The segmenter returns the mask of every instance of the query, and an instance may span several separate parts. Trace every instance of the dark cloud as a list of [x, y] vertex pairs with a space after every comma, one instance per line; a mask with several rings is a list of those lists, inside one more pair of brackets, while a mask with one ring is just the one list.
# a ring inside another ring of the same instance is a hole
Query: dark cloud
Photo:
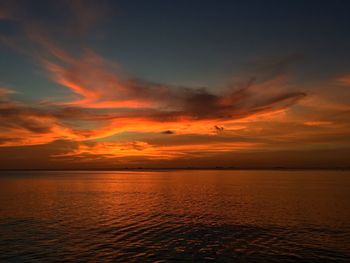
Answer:
[[[141, 132], [149, 130], [154, 123], [154, 129], [166, 127], [168, 123], [177, 123], [181, 129], [183, 122], [210, 122], [217, 132], [221, 132], [224, 128], [216, 125], [216, 121], [232, 121], [285, 109], [293, 105], [306, 96], [304, 92], [293, 92], [285, 91], [279, 85], [284, 86], [279, 80], [268, 80], [251, 82], [246, 86], [239, 88], [233, 86], [221, 94], [214, 94], [203, 88], [176, 87], [168, 85], [137, 80], [123, 82], [118, 75], [96, 69], [94, 63], [85, 65], [81, 71], [77, 68], [78, 77], [69, 70], [60, 77], [67, 79], [62, 83], [70, 83], [69, 85], [83, 94], [87, 94], [93, 98], [86, 103], [84, 102], [75, 106], [53, 103], [30, 105], [8, 100], [9, 92], [3, 88], [0, 112], [0, 117], [3, 133], [7, 132], [7, 139], [12, 137], [8, 134], [22, 132], [25, 137], [24, 141], [28, 141], [32, 144], [50, 142], [57, 139], [75, 138], [77, 140], [100, 138], [124, 131], [135, 131], [135, 122], [146, 123], [137, 126], [136, 131]], [[82, 77], [87, 66], [87, 73], [91, 71], [96, 73], [86, 80]], [[46, 140], [32, 139], [37, 134], [46, 134]], [[174, 134], [173, 130], [164, 130], [162, 134]], [[123, 97], [111, 97], [107, 95], [116, 93]], [[95, 91], [95, 84], [100, 82], [99, 88]], [[197, 133], [196, 129], [186, 132]], [[138, 103], [149, 106], [139, 107]], [[66, 61], [72, 60], [64, 55]], [[119, 103], [123, 103], [123, 107], [118, 107]], [[109, 86], [101, 85], [108, 82]], [[122, 91], [121, 95], [118, 90]]]
[[222, 127], [215, 125], [214, 127], [217, 133], [218, 132], [219, 133], [224, 131], [224, 127]]
[[[39, 110], [31, 108], [26, 107], [22, 107], [18, 105], [13, 104], [8, 106], [2, 105], [0, 108], [0, 126], [2, 129], [9, 128], [18, 128], [25, 129], [31, 132], [36, 133], [45, 133], [49, 132], [51, 128], [50, 125], [39, 120], [49, 116], [49, 114], [44, 112], [40, 112]], [[1, 106], [1, 102], [0, 105]]]
[[161, 132], [161, 134], [172, 135], [170, 134], [175, 134], [175, 132], [170, 130], [166, 130], [166, 131]]

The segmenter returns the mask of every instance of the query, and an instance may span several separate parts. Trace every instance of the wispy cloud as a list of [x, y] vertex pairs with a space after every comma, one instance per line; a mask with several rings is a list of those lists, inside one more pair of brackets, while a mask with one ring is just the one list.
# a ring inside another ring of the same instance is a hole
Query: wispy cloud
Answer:
[[204, 155], [216, 154], [222, 152], [230, 152], [240, 150], [245, 150], [257, 146], [253, 143], [241, 142], [210, 143], [183, 145], [162, 146], [156, 145], [141, 141], [132, 141], [130, 142], [107, 142], [83, 143], [78, 145], [78, 147], [67, 153], [57, 155], [54, 157], [65, 158], [85, 162], [88, 160], [100, 159], [102, 158], [115, 159], [135, 157], [152, 160], [167, 160], [182, 157], [180, 158], [187, 157], [192, 158], [198, 156], [202, 157]]
[[343, 84], [344, 85], [350, 86], [350, 74], [346, 74], [348, 75], [344, 75], [340, 77], [337, 79], [339, 83]]
[[[28, 55], [41, 65], [44, 71], [52, 81], [71, 93], [63, 100], [30, 103], [13, 99], [13, 90], [0, 87], [0, 146], [7, 147], [49, 144], [59, 141], [64, 141], [72, 147], [58, 154], [53, 154], [56, 158], [78, 160], [141, 158], [155, 160], [202, 157], [216, 153], [229, 153], [248, 150], [291, 149], [303, 147], [316, 147], [331, 141], [335, 146], [348, 141], [345, 136], [349, 130], [349, 107], [336, 101], [331, 101], [325, 96], [307, 95], [303, 88], [297, 87], [290, 88], [291, 77], [286, 68], [291, 58], [264, 65], [259, 63], [258, 70], [253, 77], [235, 77], [240, 80], [232, 83], [219, 92], [213, 92], [210, 86], [205, 88], [179, 86], [141, 79], [136, 76], [125, 73], [120, 65], [103, 57], [80, 42], [74, 53], [52, 37], [51, 27], [30, 18], [17, 10], [15, 6], [10, 5], [0, 13], [0, 20], [15, 20], [21, 34], [15, 38], [2, 36], [3, 42]], [[86, 5], [84, 1], [61, 1], [69, 10], [69, 20], [61, 22], [66, 30], [63, 34], [70, 34], [72, 30], [82, 35], [92, 28], [102, 14], [91, 5]], [[336, 80], [338, 83], [349, 84], [347, 75]], [[118, 140], [120, 134], [129, 134], [126, 141]], [[69, 22], [73, 27], [66, 27]], [[145, 136], [139, 139], [134, 137]]]

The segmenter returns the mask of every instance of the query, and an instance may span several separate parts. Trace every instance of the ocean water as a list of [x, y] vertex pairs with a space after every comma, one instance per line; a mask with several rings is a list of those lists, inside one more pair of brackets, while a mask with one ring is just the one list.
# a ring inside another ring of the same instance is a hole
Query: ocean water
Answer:
[[350, 262], [350, 171], [204, 171], [184, 170], [182, 171], [72, 172], [2, 172], [0, 176], [0, 262], [6, 262], [171, 262], [312, 262]]

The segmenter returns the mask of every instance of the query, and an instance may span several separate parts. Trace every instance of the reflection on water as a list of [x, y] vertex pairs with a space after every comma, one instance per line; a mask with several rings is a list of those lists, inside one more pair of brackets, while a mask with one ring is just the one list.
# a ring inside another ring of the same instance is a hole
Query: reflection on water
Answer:
[[160, 172], [3, 172], [0, 176], [0, 261], [74, 261], [135, 261], [140, 262], [161, 261], [271, 262], [291, 262], [303, 260], [310, 262], [350, 262], [350, 172], [321, 171], [167, 171]]

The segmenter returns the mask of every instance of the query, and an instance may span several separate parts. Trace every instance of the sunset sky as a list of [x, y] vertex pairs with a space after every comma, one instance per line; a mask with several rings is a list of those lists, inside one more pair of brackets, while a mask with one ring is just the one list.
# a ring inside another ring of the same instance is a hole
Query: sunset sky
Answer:
[[350, 1], [200, 1], [190, 0], [167, 1], [156, 0], [80, 1], [18, 1], [0, 0], [0, 169], [108, 169], [130, 167], [164, 168], [229, 166], [243, 168], [278, 167], [314, 167], [325, 168], [350, 167]]

